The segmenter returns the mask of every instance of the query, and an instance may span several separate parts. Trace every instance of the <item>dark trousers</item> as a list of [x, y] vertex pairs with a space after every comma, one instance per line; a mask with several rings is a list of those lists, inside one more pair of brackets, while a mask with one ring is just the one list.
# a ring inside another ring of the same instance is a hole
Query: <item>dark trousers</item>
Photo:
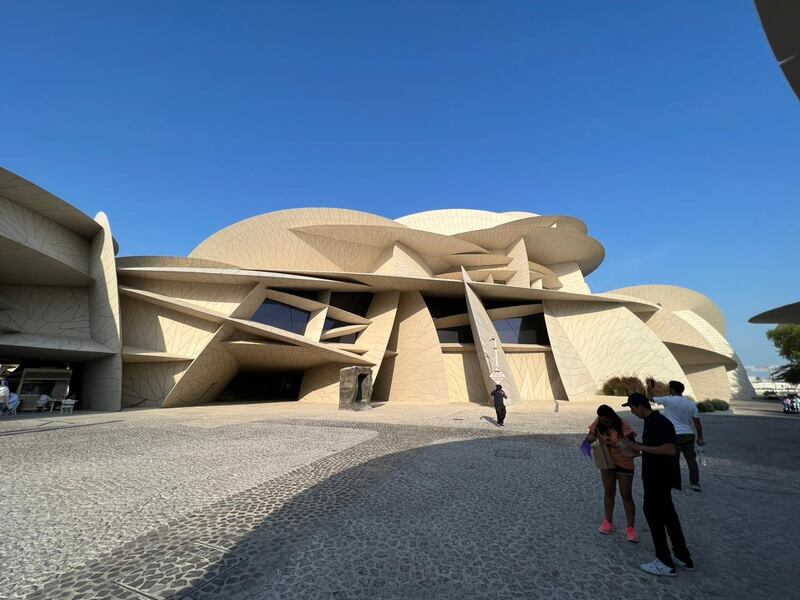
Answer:
[[643, 511], [650, 530], [657, 558], [666, 565], [675, 568], [667, 541], [667, 534], [671, 541], [674, 555], [682, 561], [687, 561], [691, 559], [681, 527], [680, 522], [672, 501], [671, 490], [669, 483], [658, 482], [654, 483], [644, 482], [644, 494]]
[[498, 424], [503, 424], [506, 414], [506, 409], [505, 405], [501, 404], [499, 405], [495, 405], [496, 414], [497, 416], [497, 420]]
[[686, 460], [689, 471], [690, 484], [699, 484], [699, 469], [696, 456], [695, 443], [695, 434], [681, 434], [677, 436], [677, 445], [679, 453], [683, 454]]

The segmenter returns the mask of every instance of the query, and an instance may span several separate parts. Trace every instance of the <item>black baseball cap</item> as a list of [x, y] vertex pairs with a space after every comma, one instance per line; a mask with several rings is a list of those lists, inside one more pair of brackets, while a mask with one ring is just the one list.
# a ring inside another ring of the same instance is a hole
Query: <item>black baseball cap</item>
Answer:
[[640, 393], [634, 393], [629, 395], [627, 400], [628, 401], [621, 405], [624, 407], [641, 406], [645, 406], [650, 408], [650, 402], [646, 396]]

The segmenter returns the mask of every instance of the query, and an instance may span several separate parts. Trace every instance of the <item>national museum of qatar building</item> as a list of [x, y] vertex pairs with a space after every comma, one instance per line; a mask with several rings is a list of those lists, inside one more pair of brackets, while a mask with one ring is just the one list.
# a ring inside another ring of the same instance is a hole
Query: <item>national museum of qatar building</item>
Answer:
[[0, 363], [14, 390], [33, 401], [38, 393], [74, 394], [83, 410], [117, 410], [129, 407], [176, 407], [228, 400], [286, 400], [339, 403], [340, 371], [350, 366], [371, 373], [371, 402], [434, 403], [485, 403], [499, 369], [511, 404], [599, 400], [605, 383], [615, 375], [683, 381], [692, 397], [736, 400], [754, 395], [739, 359], [725, 337], [725, 319], [715, 304], [697, 291], [666, 285], [633, 286], [602, 293], [592, 292], [586, 278], [604, 261], [604, 247], [587, 233], [587, 224], [573, 217], [470, 210], [435, 210], [392, 220], [365, 212], [325, 208], [291, 209], [259, 215], [224, 228], [198, 245], [188, 256], [120, 256], [110, 221], [103, 212], [92, 218], [31, 182], [0, 168]]

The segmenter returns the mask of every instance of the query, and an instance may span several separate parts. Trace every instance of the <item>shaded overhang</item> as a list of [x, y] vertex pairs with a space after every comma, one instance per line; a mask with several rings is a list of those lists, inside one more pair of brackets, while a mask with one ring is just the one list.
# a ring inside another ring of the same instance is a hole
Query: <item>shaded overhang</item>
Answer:
[[800, 324], [800, 302], [790, 304], [772, 309], [759, 314], [749, 319], [749, 323], [760, 324]]
[[773, 52], [785, 76], [796, 95], [800, 98], [800, 3], [795, 0], [756, 0], [755, 4], [764, 30]]

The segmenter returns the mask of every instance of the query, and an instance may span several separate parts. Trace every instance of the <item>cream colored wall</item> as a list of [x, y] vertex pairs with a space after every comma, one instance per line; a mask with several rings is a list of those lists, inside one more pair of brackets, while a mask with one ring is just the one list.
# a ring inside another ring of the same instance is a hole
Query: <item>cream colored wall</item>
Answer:
[[567, 292], [571, 292], [588, 294], [592, 292], [586, 282], [578, 264], [574, 262], [566, 262], [564, 263], [548, 265], [550, 270], [556, 275], [561, 283], [560, 291]]
[[232, 328], [228, 325], [223, 325], [213, 336], [213, 338], [192, 363], [163, 401], [162, 407], [170, 407], [189, 406], [210, 401], [216, 398], [240, 369], [235, 358], [223, 348], [220, 342], [231, 336]]
[[702, 366], [684, 366], [684, 369], [694, 392], [693, 396], [696, 400], [715, 399], [730, 400], [730, 385], [727, 373], [724, 367], [720, 366], [714, 366], [710, 367]]
[[516, 270], [515, 274], [507, 280], [507, 285], [531, 288], [531, 283], [528, 254], [523, 237], [519, 238], [506, 249], [506, 254], [512, 259], [508, 264], [508, 268]]
[[194, 357], [207, 345], [219, 326], [203, 319], [186, 315], [163, 307], [126, 297], [122, 297], [122, 324], [123, 338], [125, 345], [151, 350], [176, 354], [184, 356]]
[[724, 316], [719, 308], [707, 297], [693, 290], [676, 286], [662, 285], [641, 285], [620, 288], [611, 292], [618, 293], [659, 304], [664, 310], [672, 312], [687, 309], [697, 314], [714, 327], [721, 335], [725, 335], [726, 329]]
[[506, 354], [515, 380], [519, 386], [521, 400], [526, 403], [544, 400], [567, 399], [566, 393], [561, 382], [556, 365], [551, 352], [512, 353]]
[[746, 400], [750, 400], [757, 395], [753, 386], [749, 379], [748, 375], [742, 362], [738, 355], [734, 353], [733, 357], [737, 364], [737, 369], [727, 372], [730, 389], [730, 397], [731, 401]]
[[122, 376], [120, 307], [113, 240], [107, 216], [101, 212], [95, 218], [102, 229], [96, 236], [91, 248], [90, 274], [94, 282], [89, 292], [90, 324], [92, 339], [110, 349], [115, 355], [91, 361], [87, 364], [83, 389], [82, 408], [94, 410], [122, 410]]
[[[496, 366], [505, 374], [506, 378], [501, 384], [507, 395], [507, 405], [513, 405], [521, 402], [520, 392], [516, 380], [491, 319], [478, 296], [470, 286], [469, 282], [465, 282], [465, 292], [471, 328], [475, 344], [477, 358], [482, 367], [484, 382], [484, 391], [488, 394], [495, 386], [495, 382], [489, 378], [489, 375]], [[497, 352], [489, 338], [495, 338], [497, 347]], [[497, 364], [495, 364], [495, 355], [497, 359]], [[469, 277], [465, 274], [465, 280]]]
[[410, 277], [433, 277], [433, 271], [422, 256], [408, 247], [401, 244], [395, 244], [383, 251], [370, 271], [380, 274]]
[[122, 407], [160, 407], [167, 396], [186, 371], [191, 363], [189, 360], [182, 362], [125, 363], [122, 373]]
[[[388, 397], [389, 402], [431, 403], [439, 401], [448, 402], [447, 390], [448, 386], [445, 365], [436, 331], [432, 319], [420, 292], [409, 292], [401, 294], [397, 314], [397, 355], [394, 360], [392, 379]], [[437, 395], [432, 394], [430, 390], [437, 390]]]
[[31, 248], [87, 274], [89, 270], [90, 256], [90, 242], [73, 231], [30, 210], [0, 195], [0, 235], [24, 246]]
[[565, 390], [570, 400], [585, 400], [600, 392], [604, 382], [613, 376], [632, 375], [642, 378], [651, 377], [661, 380], [680, 380], [686, 385], [686, 394], [693, 395], [691, 385], [677, 361], [655, 333], [626, 308], [618, 306], [600, 306], [594, 303], [576, 302], [544, 301], [543, 306], [553, 354]]
[[312, 368], [305, 371], [302, 382], [299, 397], [300, 401], [319, 403], [338, 404], [339, 398], [339, 393], [340, 371], [345, 365], [337, 364], [332, 365], [328, 364]]
[[130, 287], [155, 293], [185, 301], [229, 315], [240, 305], [245, 297], [252, 289], [253, 285], [231, 285], [148, 279], [141, 278], [137, 279], [126, 278], [124, 284]]
[[312, 234], [289, 230], [293, 228], [320, 223], [383, 224], [391, 221], [366, 213], [336, 209], [313, 208], [272, 212], [239, 222], [221, 231], [204, 241], [191, 253], [189, 257], [210, 259], [234, 264], [242, 268], [292, 270], [321, 270], [367, 272], [381, 253], [381, 248], [335, 240]]
[[0, 331], [7, 331], [54, 336], [73, 337], [83, 339], [91, 339], [91, 325], [88, 288], [55, 287], [43, 286], [1, 286], [0, 291], [0, 306], [5, 307], [0, 312]]
[[450, 403], [469, 402], [479, 404], [487, 404], [489, 397], [485, 389], [485, 384], [481, 366], [475, 352], [465, 352], [461, 353], [444, 353], [443, 357], [447, 376], [447, 390]]
[[363, 357], [376, 363], [372, 368], [373, 376], [373, 384], [377, 381], [380, 370], [396, 320], [400, 297], [400, 292], [385, 292], [374, 295], [366, 316], [371, 322], [363, 332], [357, 337], [356, 346], [368, 349]]

